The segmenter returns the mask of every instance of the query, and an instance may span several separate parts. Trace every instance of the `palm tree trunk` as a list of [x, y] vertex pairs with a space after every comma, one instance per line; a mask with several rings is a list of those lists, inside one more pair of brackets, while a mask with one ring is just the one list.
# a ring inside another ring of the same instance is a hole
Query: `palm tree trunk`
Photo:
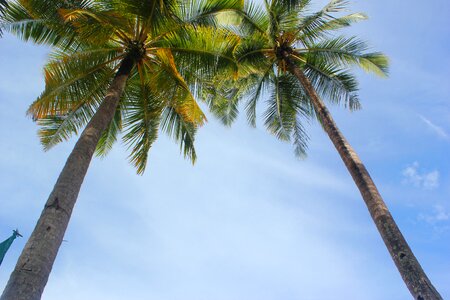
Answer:
[[381, 236], [405, 283], [413, 296], [417, 300], [442, 300], [442, 298], [430, 281], [400, 231], [369, 174], [361, 160], [342, 134], [335, 123], [330, 113], [310, 82], [301, 69], [289, 60], [289, 56], [285, 55], [285, 59], [290, 71], [300, 82], [309, 96], [314, 107], [315, 111], [322, 123], [324, 129], [328, 135], [338, 152], [356, 184], [364, 200]]
[[133, 61], [125, 57], [111, 84], [104, 100], [95, 114], [84, 130], [67, 160], [65, 165], [48, 199], [40, 218], [21, 255], [2, 295], [1, 300], [40, 300], [49, 276], [59, 248], [61, 244], [83, 181], [101, 135], [110, 123], [114, 115], [133, 65]]

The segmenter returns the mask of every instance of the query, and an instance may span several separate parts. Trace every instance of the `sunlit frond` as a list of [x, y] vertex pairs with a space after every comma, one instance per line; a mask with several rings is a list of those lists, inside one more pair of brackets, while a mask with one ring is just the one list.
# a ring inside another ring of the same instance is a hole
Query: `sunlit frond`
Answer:
[[183, 1], [180, 7], [179, 14], [182, 20], [186, 23], [195, 25], [212, 26], [216, 27], [220, 21], [225, 22], [230, 19], [235, 19], [237, 14], [244, 8], [244, 0], [191, 0], [189, 1]]
[[359, 67], [368, 72], [372, 72], [380, 76], [386, 76], [388, 71], [388, 60], [386, 56], [379, 52], [367, 52], [369, 48], [366, 43], [354, 37], [347, 38], [345, 37], [337, 37], [320, 42], [312, 45], [308, 45], [309, 48], [297, 50], [301, 53], [306, 53], [306, 55], [314, 58], [318, 58], [332, 65], [351, 66]]
[[335, 17], [334, 14], [346, 11], [349, 3], [349, 0], [332, 0], [319, 11], [310, 15], [303, 16], [297, 30], [300, 40], [313, 41], [323, 36], [324, 30], [333, 30], [350, 25], [351, 23], [367, 18], [362, 14], [357, 14], [341, 17]]
[[188, 27], [181, 31], [168, 35], [154, 46], [170, 49], [174, 57], [179, 70], [181, 74], [190, 74], [190, 78], [185, 75], [187, 81], [196, 80], [207, 80], [212, 79], [217, 72], [229, 72], [232, 77], [237, 73], [237, 65], [233, 56], [233, 52], [239, 41], [238, 37], [226, 31], [207, 27], [198, 26], [196, 27]]
[[46, 151], [50, 149], [59, 143], [70, 139], [71, 135], [77, 134], [80, 129], [85, 126], [95, 113], [96, 105], [85, 104], [75, 108], [71, 112], [64, 115], [49, 115], [38, 119], [37, 123], [40, 127], [38, 133], [41, 143]]
[[59, 9], [58, 12], [65, 23], [70, 24], [74, 29], [76, 31], [77, 37], [85, 43], [97, 45], [107, 43], [119, 36], [121, 39], [130, 41], [133, 39], [133, 35], [128, 34], [133, 28], [129, 18], [117, 11], [97, 11], [91, 8], [87, 8], [83, 9]]
[[50, 61], [46, 66], [44, 70], [45, 74], [46, 88], [39, 98], [30, 106], [28, 112], [33, 118], [37, 119], [51, 115], [56, 115], [60, 116], [71, 112], [76, 107], [83, 103], [89, 102], [89, 103], [102, 101], [107, 88], [114, 74], [114, 64], [120, 57], [120, 52], [113, 48], [106, 48], [102, 49], [87, 49], [84, 51], [77, 52], [72, 55], [59, 52], [54, 52]]

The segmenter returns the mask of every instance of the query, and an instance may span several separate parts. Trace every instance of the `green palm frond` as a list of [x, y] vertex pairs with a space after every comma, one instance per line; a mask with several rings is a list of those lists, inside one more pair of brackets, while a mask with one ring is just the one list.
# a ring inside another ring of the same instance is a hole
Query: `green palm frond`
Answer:
[[296, 155], [302, 157], [306, 155], [308, 137], [301, 120], [308, 120], [312, 114], [311, 108], [309, 105], [308, 100], [296, 78], [289, 74], [285, 74], [280, 76], [273, 76], [271, 82], [271, 92], [270, 97], [266, 100], [267, 108], [264, 114], [264, 123], [269, 132], [281, 140], [286, 141], [291, 141], [294, 146]]
[[252, 35], [244, 39], [236, 48], [234, 54], [239, 64], [240, 70], [244, 69], [245, 71], [247, 68], [251, 70], [257, 69], [261, 66], [263, 67], [268, 64], [267, 59], [272, 52], [273, 54], [273, 45], [270, 41], [265, 34], [257, 33], [253, 33]]
[[289, 74], [280, 75], [282, 76], [277, 75], [272, 78], [272, 84], [270, 97], [267, 100], [267, 109], [264, 115], [265, 124], [268, 130], [280, 140], [290, 141], [294, 129], [296, 125], [297, 116], [308, 117], [311, 113], [305, 103], [308, 103], [305, 95], [303, 95], [303, 89], [295, 78]]
[[294, 122], [292, 137], [292, 142], [294, 146], [294, 152], [296, 156], [302, 158], [306, 156], [307, 154], [309, 136], [306, 132], [301, 120], [298, 116]]
[[220, 14], [218, 20], [220, 25], [242, 36], [248, 36], [255, 32], [264, 33], [270, 21], [267, 15], [260, 5], [258, 5], [252, 1], [245, 1], [243, 9], [232, 13], [227, 13], [224, 18]]
[[89, 105], [81, 105], [78, 108], [74, 108], [71, 112], [64, 115], [49, 115], [38, 119], [37, 123], [39, 127], [38, 135], [45, 150], [49, 150], [54, 146], [63, 141], [69, 140], [72, 135], [77, 134], [80, 129], [84, 127], [92, 117], [94, 115], [96, 107]]
[[[0, 0], [0, 17], [2, 17], [5, 10], [9, 6], [7, 0]], [[1, 31], [1, 25], [0, 28], [0, 36], [2, 32]], [[1, 22], [1, 18], [0, 20]]]
[[2, 26], [3, 28], [2, 24], [2, 20], [4, 11], [8, 6], [8, 4], [7, 0], [0, 0], [0, 36], [1, 38], [3, 33]]
[[127, 89], [127, 99], [126, 112], [123, 123], [124, 131], [123, 141], [131, 152], [129, 156], [130, 162], [136, 167], [138, 174], [142, 174], [145, 170], [147, 163], [149, 150], [157, 138], [161, 119], [161, 115], [164, 105], [164, 101], [157, 96], [149, 85], [138, 84], [129, 85]]
[[78, 38], [85, 43], [96, 45], [103, 44], [115, 39], [118, 36], [122, 37], [125, 41], [131, 41], [133, 37], [126, 33], [133, 30], [132, 20], [119, 12], [114, 10], [105, 10], [97, 11], [94, 6], [89, 8], [77, 9], [59, 9], [58, 12], [66, 24], [72, 25], [75, 29]]
[[333, 31], [341, 29], [350, 26], [355, 23], [360, 21], [367, 20], [367, 15], [363, 13], [355, 13], [351, 14], [340, 17], [334, 18], [336, 17], [330, 18], [330, 19], [323, 22], [322, 25], [317, 27], [313, 36], [319, 36], [320, 33], [329, 31]]
[[251, 79], [252, 85], [249, 89], [247, 97], [247, 100], [245, 108], [248, 123], [253, 127], [256, 127], [256, 123], [257, 115], [256, 113], [257, 109], [257, 105], [259, 101], [265, 92], [267, 92], [270, 86], [272, 76], [275, 76], [273, 72], [273, 67], [269, 66], [261, 75], [257, 74], [253, 74], [249, 76]]
[[329, 64], [345, 66], [356, 66], [368, 72], [372, 72], [380, 76], [386, 76], [388, 72], [388, 60], [386, 56], [379, 52], [366, 52], [369, 48], [366, 43], [354, 37], [347, 38], [341, 36], [310, 45], [306, 48], [297, 50], [298, 53], [306, 53], [306, 56], [310, 56], [314, 58], [319, 58], [328, 62]]
[[177, 65], [181, 74], [184, 74], [184, 69], [189, 70], [193, 80], [205, 80], [210, 79], [218, 72], [229, 72], [230, 74], [237, 73], [237, 65], [233, 56], [233, 52], [239, 41], [238, 37], [224, 30], [216, 29], [209, 27], [198, 26], [196, 27], [189, 27], [185, 28], [181, 31], [168, 35], [154, 46], [158, 47], [170, 49], [174, 56]]
[[[147, 26], [154, 27], [152, 26], [158, 27], [157, 22], [164, 22], [168, 15], [173, 15], [179, 4], [177, 0], [144, 0], [140, 1], [130, 0], [110, 0], [108, 9], [120, 12], [127, 12], [127, 14], [138, 19], [138, 20], [143, 22], [147, 22]], [[106, 0], [101, 2], [107, 2]], [[153, 25], [149, 25], [152, 23], [153, 21]]]
[[176, 109], [170, 107], [166, 107], [162, 114], [161, 129], [174, 139], [174, 140], [180, 144], [180, 150], [184, 157], [190, 159], [193, 164], [197, 158], [195, 149], [194, 144], [197, 127], [193, 124], [185, 121], [181, 115], [177, 113]]
[[224, 125], [229, 126], [235, 121], [238, 115], [239, 111], [239, 106], [241, 99], [238, 87], [234, 86], [234, 82], [231, 80], [217, 80], [210, 83], [204, 90], [204, 97], [207, 103], [210, 110]]
[[59, 47], [63, 49], [75, 42], [76, 34], [73, 27], [65, 23], [59, 14], [59, 9], [65, 7], [69, 7], [73, 9], [81, 9], [87, 6], [90, 1], [38, 0], [19, 0], [8, 2], [8, 7], [5, 7], [2, 18], [3, 19], [0, 23], [0, 28], [5, 31], [10, 32], [26, 41], [32, 41], [39, 44], [46, 44]]
[[313, 59], [310, 57], [304, 67], [304, 72], [311, 82], [315, 89], [323, 98], [327, 99], [333, 103], [344, 103], [344, 105], [352, 110], [356, 110], [360, 108], [357, 94], [358, 88], [358, 83], [355, 77], [346, 69], [340, 68], [329, 64], [325, 61], [321, 61], [317, 58]]
[[4, 10], [8, 5], [8, 4], [6, 0], [1, 0], [0, 3], [0, 11], [2, 14]]
[[59, 51], [52, 53], [50, 62], [44, 68], [46, 84], [46, 88], [39, 98], [30, 106], [28, 112], [33, 118], [37, 119], [51, 115], [63, 115], [69, 113], [81, 104], [98, 103], [103, 100], [104, 94], [114, 74], [114, 70], [117, 66], [117, 60], [121, 58], [119, 50], [112, 48], [104, 48], [102, 49], [86, 49], [86, 51], [77, 52], [73, 55], [66, 54]]
[[96, 151], [96, 155], [103, 157], [107, 155], [117, 140], [118, 136], [122, 129], [122, 113], [119, 104], [119, 109], [116, 110], [114, 117], [108, 127], [103, 133], [97, 146]]
[[188, 1], [183, 1], [182, 6], [181, 4], [179, 14], [184, 22], [191, 24], [217, 27], [221, 21], [224, 22], [228, 19], [235, 19], [238, 12], [242, 10], [244, 6], [244, 0], [192, 0]]
[[292, 128], [292, 108], [287, 105], [282, 88], [283, 83], [283, 79], [277, 76], [275, 76], [272, 83], [274, 87], [270, 96], [267, 100], [267, 108], [264, 114], [264, 122], [267, 129], [274, 135], [279, 139], [285, 141], [290, 141], [290, 137]]
[[324, 32], [324, 30], [330, 27], [329, 29], [338, 29], [347, 26], [346, 24], [350, 25], [352, 23], [366, 18], [366, 16], [362, 14], [355, 14], [338, 18], [333, 15], [334, 14], [346, 11], [349, 1], [345, 0], [331, 0], [328, 4], [324, 6], [321, 10], [313, 14], [302, 17], [300, 24], [298, 27], [297, 32], [300, 36], [302, 40], [314, 40], [321, 37]]

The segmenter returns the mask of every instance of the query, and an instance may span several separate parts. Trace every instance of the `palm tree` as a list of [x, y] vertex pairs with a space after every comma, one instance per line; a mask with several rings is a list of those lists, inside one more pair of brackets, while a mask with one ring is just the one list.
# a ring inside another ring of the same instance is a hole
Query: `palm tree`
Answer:
[[364, 165], [340, 131], [321, 98], [325, 98], [334, 103], [343, 103], [351, 109], [359, 109], [356, 78], [348, 70], [355, 66], [382, 76], [386, 76], [388, 59], [380, 53], [370, 53], [366, 44], [355, 37], [335, 36], [335, 31], [367, 17], [362, 13], [334, 16], [346, 9], [347, 0], [333, 0], [320, 11], [310, 14], [305, 13], [311, 0], [265, 0], [263, 7], [248, 3], [244, 9], [240, 20], [243, 24], [236, 30], [245, 38], [235, 52], [235, 56], [239, 64], [239, 78], [237, 82], [224, 82], [221, 76], [210, 86], [208, 100], [211, 109], [225, 124], [229, 124], [237, 117], [239, 104], [244, 100], [248, 119], [251, 125], [255, 125], [257, 103], [260, 98], [267, 97], [267, 108], [264, 114], [265, 125], [269, 131], [281, 140], [291, 140], [295, 146], [296, 154], [304, 156], [307, 144], [307, 137], [301, 122], [302, 118], [309, 118], [316, 116], [334, 145], [355, 182], [382, 237], [404, 281], [415, 299], [442, 299], [427, 277], [396, 224]]
[[150, 147], [157, 137], [160, 128], [179, 141], [185, 156], [195, 161], [194, 139], [195, 129], [205, 121], [205, 116], [197, 104], [193, 93], [200, 93], [202, 80], [209, 79], [219, 70], [237, 71], [231, 55], [238, 41], [237, 37], [222, 30], [216, 30], [209, 26], [215, 23], [215, 16], [223, 10], [229, 11], [240, 9], [240, 1], [198, 1], [156, 0], [139, 1], [129, 0], [79, 1], [21, 0], [10, 3], [5, 13], [6, 23], [2, 27], [24, 39], [53, 46], [49, 61], [45, 67], [45, 89], [41, 95], [30, 107], [28, 113], [42, 126], [39, 132], [44, 148], [48, 149], [84, 128], [58, 179], [35, 228], [23, 251], [0, 299], [40, 299], [50, 273], [86, 173], [95, 151], [101, 155], [105, 155], [117, 138], [118, 132], [124, 131], [123, 139], [131, 151], [130, 160], [140, 174], [144, 171]]

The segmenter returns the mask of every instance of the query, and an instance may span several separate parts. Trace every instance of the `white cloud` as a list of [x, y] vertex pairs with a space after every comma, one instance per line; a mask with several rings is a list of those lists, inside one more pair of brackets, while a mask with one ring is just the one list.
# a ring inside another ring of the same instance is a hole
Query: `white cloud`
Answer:
[[420, 214], [419, 216], [419, 220], [426, 221], [427, 223], [434, 224], [441, 222], [449, 221], [450, 219], [450, 212], [445, 209], [442, 205], [435, 205], [432, 214]]
[[450, 135], [441, 127], [435, 124], [428, 119], [421, 115], [419, 115], [419, 116], [426, 125], [431, 129], [440, 137], [447, 140], [450, 140]]
[[438, 170], [435, 170], [427, 173], [419, 171], [419, 162], [414, 162], [413, 164], [405, 168], [402, 173], [404, 177], [403, 182], [409, 184], [413, 184], [414, 186], [423, 188], [429, 190], [435, 189], [435, 188], [439, 187], [439, 180], [440, 174]]

